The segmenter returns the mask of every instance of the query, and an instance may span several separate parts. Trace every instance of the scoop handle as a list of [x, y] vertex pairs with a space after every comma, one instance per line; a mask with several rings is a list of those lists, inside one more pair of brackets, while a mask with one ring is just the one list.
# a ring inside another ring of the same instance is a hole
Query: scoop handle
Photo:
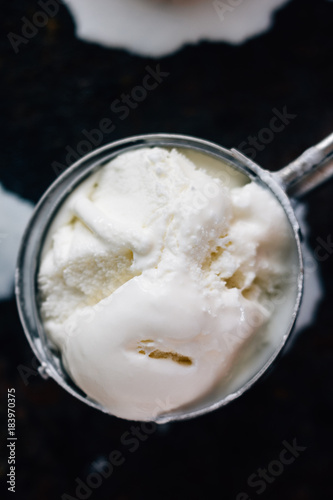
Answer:
[[301, 155], [289, 164], [274, 174], [279, 178], [279, 179], [287, 193], [292, 196], [300, 197], [317, 187], [333, 176], [333, 133], [317, 144], [304, 151]]

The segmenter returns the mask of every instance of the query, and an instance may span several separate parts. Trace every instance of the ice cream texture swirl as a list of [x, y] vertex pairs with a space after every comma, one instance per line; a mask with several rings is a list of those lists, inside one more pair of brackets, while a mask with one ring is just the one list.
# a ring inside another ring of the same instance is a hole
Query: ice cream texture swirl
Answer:
[[53, 345], [60, 351], [65, 368], [76, 384], [89, 396], [118, 417], [136, 420], [153, 420], [160, 414], [176, 409], [200, 399], [218, 384], [228, 379], [232, 366], [262, 325], [269, 321], [272, 311], [266, 307], [267, 297], [278, 293], [288, 272], [286, 265], [290, 251], [290, 230], [284, 211], [269, 191], [239, 174], [231, 175], [225, 169], [219, 176], [201, 161], [195, 162], [195, 155], [159, 147], [144, 148], [122, 153], [89, 177], [70, 194], [53, 221], [42, 255], [38, 278], [41, 300], [40, 307], [45, 329]]

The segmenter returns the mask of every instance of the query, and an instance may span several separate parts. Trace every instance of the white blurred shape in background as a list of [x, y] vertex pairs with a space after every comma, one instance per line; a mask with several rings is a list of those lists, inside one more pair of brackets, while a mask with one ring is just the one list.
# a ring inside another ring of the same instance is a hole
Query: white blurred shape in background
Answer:
[[304, 268], [304, 288], [301, 306], [294, 330], [295, 334], [307, 326], [314, 323], [318, 305], [323, 296], [324, 292], [319, 274], [319, 266], [313, 252], [307, 242], [310, 230], [306, 222], [307, 205], [303, 203], [297, 203], [294, 209], [299, 222], [303, 238], [302, 245], [302, 249]]
[[15, 194], [7, 191], [0, 185], [0, 300], [4, 300], [12, 297], [14, 293], [14, 281], [16, 262], [20, 243], [24, 230], [33, 211], [33, 204], [30, 202], [21, 198]]
[[72, 12], [76, 25], [76, 34], [80, 39], [110, 47], [127, 50], [135, 54], [151, 57], [159, 57], [167, 55], [179, 49], [185, 44], [194, 44], [200, 41], [221, 41], [238, 44], [269, 29], [272, 23], [272, 18], [274, 11], [290, 0], [202, 0], [182, 2], [174, 2], [158, 0], [64, 0]]

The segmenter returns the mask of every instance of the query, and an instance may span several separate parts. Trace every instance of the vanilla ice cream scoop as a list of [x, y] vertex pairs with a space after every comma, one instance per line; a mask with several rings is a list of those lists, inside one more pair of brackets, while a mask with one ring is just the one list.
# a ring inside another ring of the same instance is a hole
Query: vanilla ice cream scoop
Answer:
[[287, 287], [295, 251], [290, 225], [282, 207], [269, 190], [227, 167], [217, 169], [215, 163], [194, 152], [158, 147], [144, 147], [121, 154], [100, 168], [81, 183], [66, 199], [54, 219], [45, 242], [38, 274], [41, 314], [45, 330], [52, 343], [60, 352], [65, 369], [76, 384], [93, 400], [118, 417], [137, 420], [153, 420], [160, 414], [177, 409], [201, 400], [217, 388], [228, 383], [236, 366], [251, 352], [267, 342], [268, 326], [276, 312], [275, 306]]

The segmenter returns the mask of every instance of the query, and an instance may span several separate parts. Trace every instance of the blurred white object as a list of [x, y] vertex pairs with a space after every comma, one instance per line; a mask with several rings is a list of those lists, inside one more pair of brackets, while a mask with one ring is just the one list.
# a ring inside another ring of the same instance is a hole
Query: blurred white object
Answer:
[[22, 235], [33, 210], [33, 204], [30, 202], [19, 197], [13, 193], [6, 191], [0, 183], [0, 300], [8, 299], [14, 294], [14, 280], [16, 261], [19, 247]]
[[167, 2], [148, 0], [84, 0], [64, 0], [73, 14], [76, 24], [76, 33], [79, 38], [109, 47], [124, 49], [143, 56], [156, 57], [164, 56], [177, 50], [185, 44], [194, 44], [202, 40], [211, 41], [222, 41], [239, 44], [254, 36], [266, 31], [271, 26], [273, 14], [275, 10], [288, 2], [288, 0], [209, 0], [176, 4]]
[[308, 326], [309, 326], [315, 322], [315, 317], [320, 300], [323, 298], [324, 291], [320, 280], [318, 263], [310, 247], [307, 242], [310, 229], [306, 223], [307, 205], [299, 202], [294, 209], [300, 225], [303, 237], [302, 247], [304, 266], [304, 290], [300, 309], [294, 329], [295, 335]]

